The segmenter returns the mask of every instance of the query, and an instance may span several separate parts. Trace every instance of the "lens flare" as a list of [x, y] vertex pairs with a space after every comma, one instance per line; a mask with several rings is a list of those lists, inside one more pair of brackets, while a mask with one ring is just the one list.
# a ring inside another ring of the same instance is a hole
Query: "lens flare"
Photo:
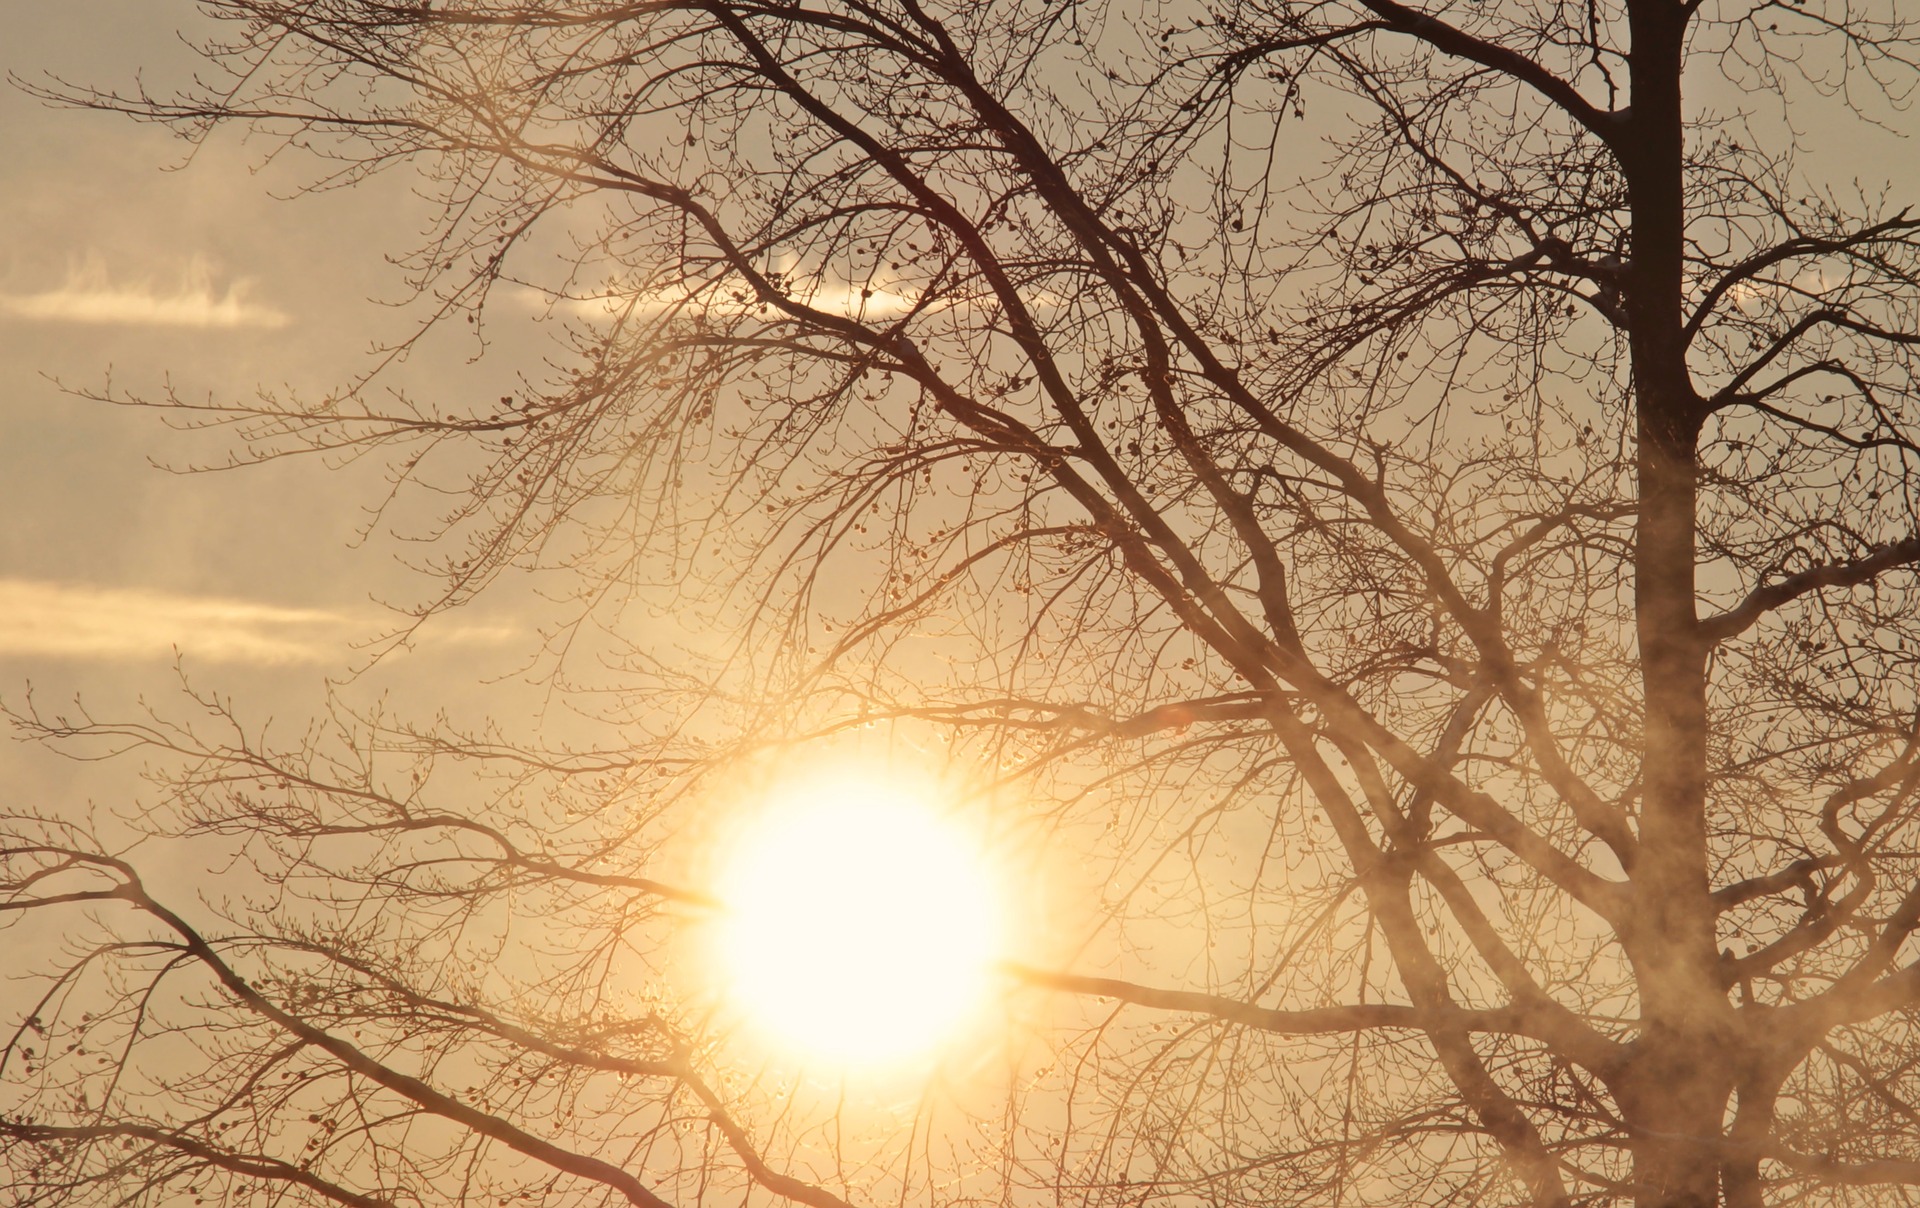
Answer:
[[843, 1064], [862, 1065], [926, 1054], [955, 1033], [980, 1004], [998, 938], [997, 899], [980, 853], [962, 829], [942, 817], [924, 796], [901, 786], [867, 780], [835, 779], [790, 789], [735, 845], [717, 886], [726, 909], [719, 928], [720, 954], [731, 997], [758, 1029], [783, 1046]]

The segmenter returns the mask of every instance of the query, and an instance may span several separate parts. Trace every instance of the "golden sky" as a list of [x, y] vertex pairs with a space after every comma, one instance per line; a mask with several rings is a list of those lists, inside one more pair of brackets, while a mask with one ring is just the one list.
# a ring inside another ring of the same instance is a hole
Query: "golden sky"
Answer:
[[[49, 108], [13, 87], [1, 87], [0, 104], [0, 515], [0, 698], [17, 705], [30, 682], [41, 703], [72, 700], [113, 715], [173, 690], [175, 650], [196, 682], [244, 700], [252, 713], [297, 728], [320, 705], [327, 680], [364, 661], [355, 648], [393, 621], [384, 604], [413, 601], [421, 584], [397, 564], [391, 542], [355, 543], [380, 484], [378, 466], [330, 467], [307, 457], [226, 473], [180, 475], [154, 468], [218, 462], [230, 447], [224, 435], [171, 433], [152, 414], [71, 398], [60, 386], [153, 396], [171, 387], [187, 398], [248, 399], [258, 389], [317, 394], [370, 370], [375, 344], [405, 331], [411, 312], [370, 304], [404, 297], [402, 280], [382, 255], [409, 246], [421, 218], [401, 176], [287, 201], [312, 175], [311, 161], [257, 171], [267, 148], [224, 134], [196, 152], [163, 130], [110, 115]], [[131, 0], [79, 0], [9, 8], [0, 68], [15, 77], [126, 87], [138, 76], [156, 90], [187, 79], [197, 59], [177, 35], [198, 20], [192, 4]], [[525, 655], [524, 627], [504, 600], [442, 627], [388, 679], [420, 700], [480, 667]], [[119, 798], [133, 767], [78, 766], [9, 741], [0, 745], [0, 780], [20, 804], [60, 809]], [[477, 368], [461, 331], [385, 374], [389, 386], [458, 390], [503, 371], [494, 357]]]

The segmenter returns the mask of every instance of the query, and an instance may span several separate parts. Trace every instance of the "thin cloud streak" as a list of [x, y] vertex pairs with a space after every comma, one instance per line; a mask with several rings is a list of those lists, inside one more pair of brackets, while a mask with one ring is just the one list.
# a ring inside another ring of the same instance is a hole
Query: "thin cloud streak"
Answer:
[[[672, 311], [733, 315], [773, 313], [751, 295], [724, 296], [710, 287], [697, 294], [660, 290], [634, 295], [610, 294], [582, 296], [551, 293], [529, 286], [519, 286], [510, 295], [514, 303], [527, 311], [604, 322], [630, 317], [653, 317]], [[826, 282], [809, 291], [795, 291], [794, 301], [826, 313], [874, 321], [897, 319], [916, 312], [930, 314], [966, 304], [965, 300], [941, 297], [930, 300], [880, 284], [864, 287]], [[1065, 304], [1062, 296], [1046, 291], [1029, 291], [1022, 297], [1028, 306], [1047, 310]]]
[[[338, 661], [356, 639], [365, 638], [378, 620], [329, 610], [296, 608], [227, 598], [190, 596], [138, 588], [112, 588], [0, 578], [0, 656], [33, 656], [83, 660], [169, 658], [177, 651], [206, 661], [274, 665]], [[428, 634], [428, 642], [497, 643], [512, 636], [510, 629], [496, 626], [448, 626]]]
[[114, 284], [103, 262], [93, 256], [69, 272], [68, 279], [60, 288], [28, 293], [0, 293], [0, 313], [34, 321], [169, 327], [281, 329], [292, 323], [291, 316], [271, 306], [249, 300], [250, 280], [234, 279], [223, 291], [216, 288], [210, 267], [201, 259], [191, 260], [178, 285], [164, 291], [150, 282]]

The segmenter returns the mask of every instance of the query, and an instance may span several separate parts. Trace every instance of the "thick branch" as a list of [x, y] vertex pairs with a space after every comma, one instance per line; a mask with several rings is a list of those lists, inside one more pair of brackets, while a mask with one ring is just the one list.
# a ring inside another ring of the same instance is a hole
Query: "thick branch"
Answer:
[[37, 1144], [65, 1146], [78, 1142], [140, 1141], [170, 1149], [197, 1161], [244, 1177], [299, 1186], [349, 1208], [394, 1208], [391, 1200], [358, 1193], [314, 1174], [310, 1169], [265, 1155], [245, 1154], [218, 1148], [179, 1132], [150, 1125], [126, 1123], [77, 1126], [56, 1126], [25, 1120], [0, 1118], [0, 1136]]
[[1692, 342], [1720, 300], [1731, 290], [1770, 268], [1790, 260], [1813, 256], [1831, 255], [1920, 230], [1920, 219], [1908, 219], [1906, 209], [1894, 217], [1846, 236], [1834, 238], [1796, 238], [1755, 254], [1728, 269], [1707, 291], [1686, 323], [1684, 330], [1685, 340]]
[[1480, 39], [1439, 19], [1392, 0], [1361, 0], [1362, 5], [1388, 22], [1394, 29], [1415, 37], [1445, 53], [1490, 68], [1528, 85], [1612, 147], [1627, 131], [1620, 114], [1603, 111], [1586, 100], [1571, 84], [1517, 51]]
[[1888, 569], [1920, 562], [1920, 533], [1902, 541], [1883, 546], [1867, 557], [1813, 568], [1792, 575], [1778, 582], [1754, 589], [1740, 604], [1725, 612], [1702, 619], [1700, 632], [1703, 640], [1711, 644], [1727, 640], [1746, 631], [1768, 614], [1809, 593], [1828, 587], [1849, 587], [1869, 582]]
[[673, 1208], [627, 1171], [601, 1159], [562, 1148], [489, 1113], [476, 1109], [438, 1090], [422, 1080], [393, 1069], [371, 1057], [356, 1046], [280, 1008], [244, 979], [192, 925], [147, 894], [132, 866], [115, 858], [75, 851], [68, 854], [110, 872], [121, 880], [119, 897], [176, 933], [185, 951], [206, 968], [229, 994], [254, 1012], [304, 1042], [329, 1054], [348, 1070], [407, 1099], [429, 1111], [549, 1167], [603, 1185], [637, 1208]]
[[1010, 963], [1001, 967], [1018, 982], [1038, 988], [1122, 1001], [1133, 1005], [1199, 1015], [1280, 1035], [1305, 1036], [1351, 1033], [1373, 1029], [1399, 1029], [1421, 1031], [1460, 1029], [1480, 1033], [1523, 1036], [1545, 1041], [1531, 1025], [1526, 1013], [1514, 1008], [1455, 1008], [1439, 1010], [1392, 1004], [1357, 1004], [1299, 1010], [1267, 1008], [1218, 995], [1145, 986], [1123, 980], [1052, 972]]

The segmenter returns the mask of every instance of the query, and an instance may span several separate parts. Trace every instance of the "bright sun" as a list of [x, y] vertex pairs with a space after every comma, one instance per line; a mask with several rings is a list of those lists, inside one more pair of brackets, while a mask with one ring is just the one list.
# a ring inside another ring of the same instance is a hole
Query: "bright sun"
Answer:
[[978, 1005], [999, 938], [996, 896], [977, 848], [921, 795], [904, 786], [846, 777], [785, 788], [778, 803], [733, 847], [720, 879], [720, 952], [732, 997], [758, 1028], [787, 1047], [843, 1064], [868, 1064], [926, 1053], [952, 1034]]

